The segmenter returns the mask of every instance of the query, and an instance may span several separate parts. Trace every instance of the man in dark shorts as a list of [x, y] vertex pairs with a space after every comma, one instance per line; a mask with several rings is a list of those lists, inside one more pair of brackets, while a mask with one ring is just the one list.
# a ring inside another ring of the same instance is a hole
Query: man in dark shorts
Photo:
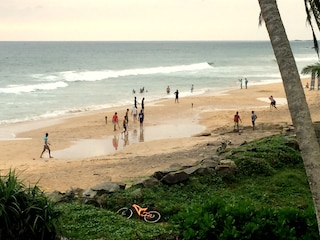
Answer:
[[270, 109], [273, 107], [277, 109], [276, 105], [276, 101], [274, 99], [272, 95], [269, 97], [269, 98], [271, 102], [270, 103]]
[[178, 89], [174, 92], [175, 96], [175, 103], [179, 103], [179, 93]]
[[143, 127], [144, 115], [142, 108], [139, 114], [139, 117], [140, 127]]
[[141, 107], [144, 112], [144, 102], [145, 98], [143, 96], [141, 103]]
[[254, 131], [255, 127], [255, 121], [257, 118], [257, 116], [254, 112], [253, 110], [251, 116], [253, 129]]
[[127, 132], [127, 124], [128, 124], [126, 116], [125, 116], [123, 120], [123, 132], [121, 133], [126, 134]]

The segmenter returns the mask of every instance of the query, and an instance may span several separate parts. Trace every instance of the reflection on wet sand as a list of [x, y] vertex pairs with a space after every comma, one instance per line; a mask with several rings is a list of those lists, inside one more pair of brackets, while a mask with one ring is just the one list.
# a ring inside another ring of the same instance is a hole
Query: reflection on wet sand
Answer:
[[129, 132], [128, 131], [123, 134], [121, 134], [122, 137], [120, 138], [122, 138], [124, 143], [123, 146], [124, 147], [128, 145], [129, 145]]
[[144, 129], [142, 128], [140, 128], [140, 131], [139, 142], [144, 142]]
[[205, 127], [198, 124], [191, 123], [183, 124], [182, 123], [178, 124], [150, 126], [139, 128], [139, 135], [137, 129], [129, 129], [127, 133], [122, 136], [123, 144], [119, 144], [119, 140], [121, 133], [119, 133], [113, 136], [109, 136], [101, 139], [84, 139], [76, 141], [71, 147], [53, 152], [55, 158], [81, 158], [105, 155], [118, 151], [122, 149], [130, 144], [139, 143], [156, 140], [175, 138], [189, 137], [202, 131], [205, 130]]
[[115, 134], [114, 137], [112, 141], [113, 145], [113, 146], [115, 149], [116, 151], [118, 148], [118, 138]]

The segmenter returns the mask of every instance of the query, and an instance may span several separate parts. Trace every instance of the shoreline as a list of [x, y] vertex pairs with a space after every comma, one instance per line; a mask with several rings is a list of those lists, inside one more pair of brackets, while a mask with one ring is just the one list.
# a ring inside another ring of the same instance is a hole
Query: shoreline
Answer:
[[[131, 112], [132, 105], [124, 104], [126, 105], [112, 106], [105, 108], [98, 109], [94, 109], [82, 111], [81, 110], [77, 111], [70, 112], [65, 114], [52, 117], [26, 120], [20, 120], [16, 122], [10, 122], [10, 120], [6, 120], [5, 123], [0, 124], [0, 141], [7, 140], [15, 140], [16, 136], [21, 133], [43, 128], [62, 123], [62, 122], [71, 118], [75, 118], [87, 115], [98, 114], [102, 112], [119, 111], [119, 109], [124, 109], [129, 108]], [[185, 99], [197, 97], [207, 97], [222, 96], [227, 94], [231, 91], [237, 90], [239, 88], [234, 86], [235, 87], [221, 88], [217, 90], [210, 89], [204, 92], [198, 93], [195, 91], [190, 95], [180, 97], [180, 99]], [[161, 102], [165, 102], [167, 101], [174, 100], [174, 95], [170, 94], [171, 97], [165, 97], [148, 102], [148, 106], [161, 105]], [[274, 81], [270, 82], [266, 81], [259, 82], [254, 82], [251, 87], [264, 85], [275, 84], [281, 83], [281, 81]], [[135, 96], [142, 98], [147, 96], [137, 95], [132, 95], [132, 99]]]
[[[58, 190], [63, 191], [75, 187], [86, 188], [105, 181], [131, 181], [159, 170], [164, 170], [175, 164], [179, 163], [179, 158], [167, 158], [155, 161], [152, 156], [177, 152], [210, 142], [218, 144], [222, 138], [228, 136], [235, 144], [272, 134], [281, 130], [269, 126], [276, 124], [291, 124], [291, 120], [287, 105], [278, 104], [278, 110], [269, 108], [269, 103], [260, 100], [257, 98], [267, 98], [272, 95], [281, 102], [285, 95], [282, 83], [250, 86], [247, 89], [237, 89], [228, 91], [225, 95], [211, 96], [193, 96], [179, 99], [180, 103], [174, 103], [174, 98], [153, 103], [146, 102], [145, 111], [146, 116], [145, 123], [145, 128], [151, 128], [153, 134], [157, 135], [170, 129], [161, 126], [183, 125], [183, 120], [190, 123], [181, 131], [190, 131], [193, 126], [200, 125], [206, 128], [200, 132], [210, 133], [210, 136], [188, 136], [158, 139], [130, 144], [115, 152], [100, 155], [70, 158], [56, 158], [54, 152], [59, 150], [68, 149], [76, 142], [81, 140], [92, 141], [114, 136], [113, 126], [109, 120], [105, 124], [105, 116], [111, 119], [114, 111], [118, 111], [119, 119], [123, 118], [126, 108], [101, 110], [90, 113], [80, 114], [57, 120], [54, 125], [39, 125], [29, 131], [24, 131], [17, 134], [19, 141], [0, 141], [0, 174], [6, 174], [9, 169], [15, 169], [24, 180], [31, 184], [37, 184], [46, 191]], [[315, 90], [311, 91], [305, 89], [307, 99], [314, 122], [320, 120], [320, 114], [317, 110], [320, 92]], [[44, 158], [39, 158], [43, 144], [43, 136], [45, 132], [49, 132], [49, 140], [54, 158], [48, 159], [48, 153], [44, 153]], [[233, 114], [238, 110], [243, 122], [240, 124], [241, 134], [233, 133]], [[252, 131], [251, 124], [251, 110], [255, 110], [258, 117], [256, 124], [257, 130]], [[78, 154], [95, 145], [91, 142], [91, 147], [85, 144], [74, 151]], [[147, 162], [140, 162], [135, 159], [150, 156]], [[129, 115], [129, 127], [138, 127], [138, 123], [133, 124]], [[182, 164], [192, 164], [196, 159], [189, 159]], [[113, 147], [111, 140], [107, 143], [109, 147]], [[302, 81], [304, 86], [307, 79]]]

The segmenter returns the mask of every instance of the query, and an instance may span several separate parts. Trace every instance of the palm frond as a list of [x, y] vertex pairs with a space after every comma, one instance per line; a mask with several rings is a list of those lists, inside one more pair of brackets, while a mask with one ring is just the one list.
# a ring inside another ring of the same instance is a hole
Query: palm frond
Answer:
[[303, 68], [301, 72], [301, 74], [307, 75], [308, 74], [315, 74], [316, 77], [319, 77], [320, 75], [320, 62], [318, 63], [316, 63], [312, 65], [309, 65]]
[[312, 22], [312, 16], [314, 20], [315, 21], [318, 28], [320, 31], [320, 1], [318, 0], [304, 0], [305, 5], [305, 9], [307, 16], [307, 21], [309, 24], [311, 28], [312, 32], [314, 47], [314, 48], [316, 51], [319, 59], [319, 48], [313, 25]]

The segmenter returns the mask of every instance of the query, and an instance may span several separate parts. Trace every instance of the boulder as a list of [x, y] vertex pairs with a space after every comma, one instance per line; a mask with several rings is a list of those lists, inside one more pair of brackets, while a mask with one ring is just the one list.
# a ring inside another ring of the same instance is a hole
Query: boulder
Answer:
[[160, 180], [162, 183], [170, 185], [179, 183], [187, 181], [189, 179], [189, 175], [185, 172], [183, 171], [179, 171], [181, 172], [171, 172], [167, 174]]

